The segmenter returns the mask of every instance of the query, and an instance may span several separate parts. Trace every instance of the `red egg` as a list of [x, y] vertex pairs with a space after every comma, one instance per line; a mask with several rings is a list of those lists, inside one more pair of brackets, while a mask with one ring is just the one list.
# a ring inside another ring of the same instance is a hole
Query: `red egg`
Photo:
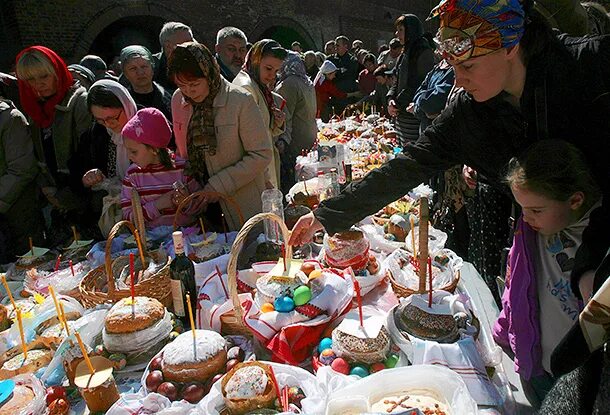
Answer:
[[148, 374], [145, 381], [147, 389], [152, 392], [155, 392], [164, 381], [163, 374], [160, 370], [154, 370]]
[[212, 378], [210, 383], [213, 385], [215, 383], [219, 380], [224, 376], [224, 373], [220, 373], [218, 374], [217, 374]]
[[378, 372], [385, 369], [386, 368], [383, 362], [378, 362], [370, 365], [370, 372], [373, 373]]
[[183, 399], [190, 403], [194, 404], [199, 402], [205, 395], [205, 389], [203, 385], [199, 383], [194, 383], [188, 385], [183, 389], [181, 394]]
[[176, 385], [174, 383], [170, 382], [164, 382], [159, 385], [156, 392], [164, 396], [165, 396], [172, 401], [177, 400], [178, 396], [178, 389]]
[[336, 371], [343, 374], [348, 375], [350, 372], [350, 367], [346, 360], [340, 357], [337, 357], [331, 364], [331, 368]]
[[66, 394], [65, 388], [61, 386], [51, 386], [46, 389], [46, 404], [48, 405], [52, 402], [58, 399], [67, 399]]
[[306, 262], [301, 266], [300, 270], [307, 276], [314, 270], [316, 269], [315, 264], [310, 262]]
[[153, 358], [149, 365], [149, 370], [151, 371], [158, 370], [162, 370], [162, 360], [163, 360], [162, 356], [158, 356], [158, 357]]
[[239, 363], [240, 362], [236, 359], [231, 359], [227, 361], [226, 366], [226, 371], [229, 372], [235, 365]]

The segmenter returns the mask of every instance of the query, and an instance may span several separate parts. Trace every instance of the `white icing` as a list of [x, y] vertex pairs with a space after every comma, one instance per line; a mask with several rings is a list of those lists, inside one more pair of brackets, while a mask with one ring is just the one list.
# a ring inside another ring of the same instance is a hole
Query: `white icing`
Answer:
[[121, 300], [113, 306], [108, 315], [113, 317], [118, 316], [122, 316], [131, 315], [133, 310], [135, 312], [136, 318], [140, 316], [147, 316], [150, 305], [153, 301], [151, 298], [145, 297], [134, 297], [135, 303], [132, 308], [131, 297], [129, 297]]
[[[217, 355], [221, 350], [225, 349], [226, 345], [225, 339], [219, 334], [215, 332], [207, 330], [196, 330], [196, 340], [194, 344], [192, 332], [188, 331], [181, 334], [171, 343], [167, 345], [163, 353], [163, 363], [170, 365], [180, 365], [189, 363], [206, 361]], [[196, 359], [193, 351], [196, 350]]]
[[245, 399], [252, 398], [263, 395], [268, 383], [268, 379], [264, 370], [257, 366], [247, 366], [236, 371], [227, 383], [225, 387], [226, 397], [232, 399]]
[[[438, 405], [438, 409], [449, 415], [450, 413], [447, 405], [440, 400], [430, 392], [421, 390], [423, 391], [412, 391], [415, 393], [395, 393], [384, 397], [371, 404], [371, 411], [378, 413], [399, 413], [404, 412], [406, 408], [420, 408], [422, 411], [428, 408], [435, 410], [435, 405]], [[397, 406], [397, 402], [401, 402], [401, 404]], [[394, 409], [390, 411], [393, 407]]]

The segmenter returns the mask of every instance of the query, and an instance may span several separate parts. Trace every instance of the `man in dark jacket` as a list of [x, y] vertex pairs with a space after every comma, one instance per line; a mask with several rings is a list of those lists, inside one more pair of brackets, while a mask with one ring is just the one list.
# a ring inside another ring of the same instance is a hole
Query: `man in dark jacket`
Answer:
[[228, 82], [232, 82], [239, 72], [244, 64], [247, 51], [247, 38], [244, 32], [237, 28], [228, 26], [221, 29], [217, 34], [215, 49], [216, 53], [215, 56], [221, 70], [221, 74]]
[[[359, 72], [359, 65], [357, 59], [349, 52], [350, 44], [349, 39], [345, 36], [339, 36], [335, 39], [336, 49], [336, 54], [328, 58], [337, 68], [336, 76], [334, 82], [338, 89], [346, 93], [350, 93], [358, 91], [358, 85], [357, 81]], [[333, 105], [337, 113], [341, 113], [348, 104], [350, 99], [342, 99], [334, 101]]]
[[[462, 22], [455, 14], [467, 12], [459, 6], [463, 1], [457, 0], [457, 6], [448, 10], [443, 9], [444, 1], [436, 12], [441, 18], [439, 42], [455, 70], [456, 85], [465, 88], [416, 141], [407, 145], [402, 154], [366, 176], [362, 181], [350, 184], [338, 197], [323, 201], [314, 213], [303, 217], [293, 230], [291, 243], [299, 244], [309, 239], [314, 232], [324, 227], [329, 234], [347, 229], [356, 222], [402, 196], [412, 188], [454, 165], [465, 164], [474, 168], [492, 184], [501, 187], [504, 169], [510, 159], [524, 152], [533, 141], [546, 138], [561, 139], [572, 143], [584, 153], [603, 192], [602, 207], [592, 212], [589, 227], [583, 232], [583, 243], [576, 256], [572, 277], [573, 291], [579, 295], [578, 281], [582, 275], [595, 269], [603, 257], [610, 242], [609, 143], [610, 115], [610, 37], [556, 38], [538, 15], [531, 13], [527, 25], [522, 7], [518, 0], [511, 0], [509, 4], [492, 11], [489, 6], [479, 5], [483, 10], [472, 10], [470, 15], [479, 13], [479, 28], [486, 28], [480, 35], [465, 39], [458, 36], [470, 27], [451, 28], [451, 24]], [[496, 47], [490, 49], [489, 38], [494, 38]]]
[[168, 22], [163, 25], [159, 35], [159, 40], [162, 51], [153, 55], [156, 61], [154, 65], [155, 71], [153, 80], [158, 83], [171, 94], [176, 89], [176, 85], [167, 77], [167, 60], [177, 45], [186, 42], [193, 41], [193, 35], [190, 27], [180, 22]]

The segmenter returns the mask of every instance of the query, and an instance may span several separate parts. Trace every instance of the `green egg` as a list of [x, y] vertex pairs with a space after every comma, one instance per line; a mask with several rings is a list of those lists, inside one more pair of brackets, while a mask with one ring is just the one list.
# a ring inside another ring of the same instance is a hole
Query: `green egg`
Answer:
[[307, 303], [311, 300], [312, 296], [311, 289], [307, 286], [300, 286], [294, 290], [293, 298], [295, 305], [295, 306], [299, 306], [303, 305]]

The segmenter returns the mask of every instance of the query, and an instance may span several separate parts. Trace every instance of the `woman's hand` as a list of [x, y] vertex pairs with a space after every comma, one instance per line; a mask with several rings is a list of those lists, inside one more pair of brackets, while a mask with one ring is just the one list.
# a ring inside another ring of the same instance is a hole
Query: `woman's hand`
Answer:
[[275, 107], [273, 111], [274, 123], [275, 128], [279, 128], [284, 124], [286, 117], [285, 113], [281, 110], [276, 108]]
[[289, 240], [289, 244], [293, 246], [300, 246], [305, 244], [309, 242], [313, 239], [314, 234], [318, 231], [324, 229], [323, 226], [317, 219], [312, 212], [300, 217], [294, 226]]
[[388, 114], [393, 117], [394, 117], [398, 115], [398, 108], [395, 101], [393, 99], [388, 102]]
[[580, 292], [584, 303], [586, 304], [593, 295], [593, 287], [594, 281], [595, 271], [591, 270], [583, 273], [578, 283]]
[[83, 185], [86, 187], [91, 187], [98, 184], [102, 182], [105, 178], [104, 174], [98, 169], [91, 169], [84, 174], [82, 178]]

